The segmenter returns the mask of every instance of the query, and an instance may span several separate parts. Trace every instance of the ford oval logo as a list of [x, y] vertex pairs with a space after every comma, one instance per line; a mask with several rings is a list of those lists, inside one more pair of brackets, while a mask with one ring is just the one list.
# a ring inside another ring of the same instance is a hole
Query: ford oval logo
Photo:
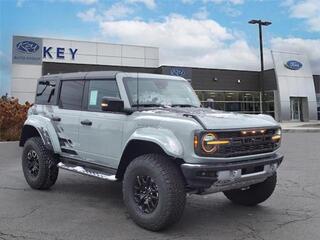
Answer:
[[303, 64], [295, 60], [292, 60], [288, 61], [285, 65], [285, 67], [291, 70], [300, 70], [298, 69], [302, 68]]
[[39, 50], [39, 45], [36, 43], [32, 41], [24, 41], [17, 43], [17, 45], [16, 46], [19, 51], [25, 53], [29, 54], [34, 53]]
[[183, 69], [177, 68], [172, 68], [170, 72], [171, 75], [177, 76], [181, 76], [185, 75], [185, 71]]

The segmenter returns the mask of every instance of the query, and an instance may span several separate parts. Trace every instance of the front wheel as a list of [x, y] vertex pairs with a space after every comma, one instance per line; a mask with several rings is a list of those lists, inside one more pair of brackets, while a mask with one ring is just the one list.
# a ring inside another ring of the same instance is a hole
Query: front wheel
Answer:
[[148, 154], [137, 157], [130, 163], [125, 173], [123, 183], [123, 194], [124, 202], [132, 219], [140, 226], [149, 230], [158, 231], [178, 221], [181, 217], [184, 210], [186, 198], [185, 186], [182, 175], [177, 165], [172, 162], [171, 159], [159, 154]]
[[224, 193], [225, 196], [234, 203], [246, 206], [254, 206], [267, 200], [272, 194], [273, 193], [276, 186], [277, 180], [277, 175], [275, 172], [275, 174], [265, 180], [266, 181], [251, 186], [247, 189], [241, 190], [243, 189], [238, 189], [226, 191]]

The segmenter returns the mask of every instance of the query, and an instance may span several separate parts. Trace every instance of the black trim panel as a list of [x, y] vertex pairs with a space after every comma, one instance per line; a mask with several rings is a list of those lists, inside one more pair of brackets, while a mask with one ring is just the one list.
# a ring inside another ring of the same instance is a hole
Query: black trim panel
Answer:
[[[247, 160], [248, 161], [229, 162], [223, 163], [217, 162], [209, 164], [210, 163], [202, 164], [182, 164], [181, 169], [189, 187], [194, 188], [207, 188], [211, 186], [217, 179], [216, 174], [217, 171], [231, 170], [242, 169], [248, 169], [262, 166], [275, 163], [279, 165], [282, 163], [284, 156], [279, 154], [274, 154], [273, 156], [259, 159]], [[208, 173], [203, 177], [200, 173], [204, 172]]]
[[61, 147], [61, 151], [64, 153], [70, 154], [73, 155], [78, 155], [76, 151], [70, 149], [62, 148]]

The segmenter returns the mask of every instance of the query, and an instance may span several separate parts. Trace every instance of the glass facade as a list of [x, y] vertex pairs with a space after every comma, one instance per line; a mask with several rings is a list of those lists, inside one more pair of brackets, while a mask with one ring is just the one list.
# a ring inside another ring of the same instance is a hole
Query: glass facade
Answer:
[[[226, 91], [204, 90], [195, 90], [203, 106], [211, 108], [218, 110], [238, 112], [244, 113], [255, 114], [259, 114], [261, 109], [261, 93], [258, 91]], [[274, 91], [266, 91], [264, 99], [265, 99], [265, 108], [264, 106], [265, 113], [270, 115], [274, 117], [275, 108], [274, 107]]]

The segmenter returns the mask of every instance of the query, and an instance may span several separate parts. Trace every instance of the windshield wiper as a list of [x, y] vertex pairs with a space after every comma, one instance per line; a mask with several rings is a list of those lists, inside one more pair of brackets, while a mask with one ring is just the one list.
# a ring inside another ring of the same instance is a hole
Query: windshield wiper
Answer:
[[169, 106], [173, 107], [197, 107], [197, 106], [189, 104], [173, 104]]

